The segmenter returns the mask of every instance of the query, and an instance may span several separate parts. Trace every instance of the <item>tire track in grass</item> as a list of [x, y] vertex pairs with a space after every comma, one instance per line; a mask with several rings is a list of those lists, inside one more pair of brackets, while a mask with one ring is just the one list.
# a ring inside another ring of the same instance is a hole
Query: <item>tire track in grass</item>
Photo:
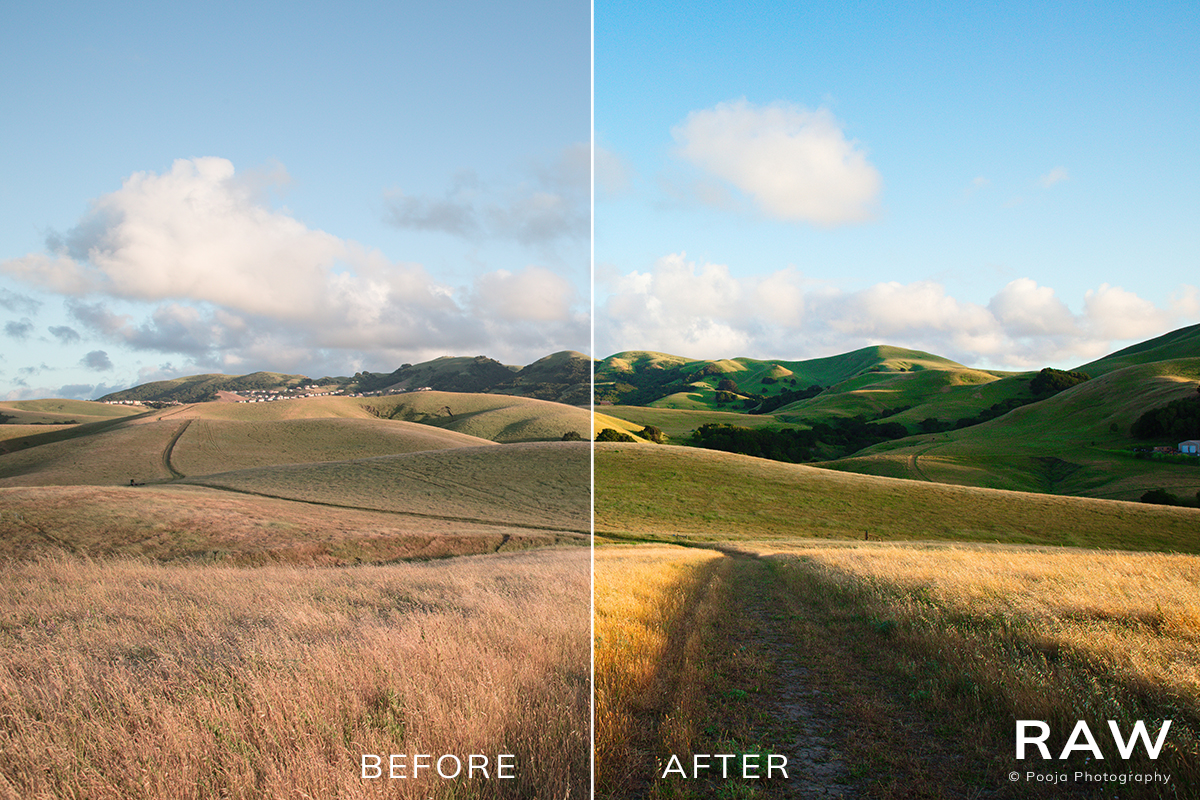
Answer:
[[[805, 616], [794, 596], [767, 564], [754, 556], [727, 552], [733, 563], [730, 572], [732, 605], [729, 621], [734, 627], [724, 646], [723, 659], [732, 670], [731, 677], [743, 684], [724, 690], [724, 723], [731, 732], [738, 731], [742, 751], [787, 756], [787, 779], [775, 777], [769, 781], [738, 781], [757, 790], [756, 798], [855, 798], [861, 796], [849, 778], [846, 762], [835, 739], [836, 715], [814, 676], [811, 644], [797, 637], [793, 621]], [[766, 756], [759, 758], [759, 774], [766, 774]], [[762, 665], [758, 671], [748, 665], [758, 659]]]
[[180, 426], [174, 434], [164, 449], [162, 456], [162, 465], [171, 475], [173, 479], [180, 479], [186, 477], [183, 473], [174, 468], [172, 464], [171, 458], [174, 447], [192, 422], [192, 419], [186, 419]]

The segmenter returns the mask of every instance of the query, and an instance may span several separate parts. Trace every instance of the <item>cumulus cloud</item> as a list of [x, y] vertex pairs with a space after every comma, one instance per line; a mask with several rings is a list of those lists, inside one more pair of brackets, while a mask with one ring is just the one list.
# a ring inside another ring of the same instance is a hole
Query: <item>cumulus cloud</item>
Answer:
[[68, 345], [77, 343], [82, 340], [80, 334], [72, 328], [68, 326], [51, 326], [48, 330], [61, 344]]
[[113, 364], [106, 352], [102, 350], [97, 350], [87, 353], [81, 360], [80, 365], [88, 369], [95, 371], [105, 371], [113, 369]]
[[575, 299], [575, 292], [569, 281], [553, 271], [540, 267], [530, 266], [516, 273], [500, 270], [482, 276], [477, 283], [474, 302], [477, 307], [491, 309], [500, 318], [511, 321], [526, 320], [538, 322], [564, 321], [569, 318]]
[[679, 156], [749, 195], [765, 214], [784, 220], [803, 221], [826, 227], [869, 220], [876, 214], [883, 179], [857, 141], [847, 139], [840, 123], [828, 109], [811, 110], [782, 101], [761, 107], [744, 99], [693, 112], [672, 131]]
[[[479, 286], [453, 286], [438, 280], [418, 264], [392, 261], [378, 251], [314, 228], [267, 204], [267, 188], [287, 180], [282, 168], [240, 175], [228, 160], [210, 157], [176, 161], [165, 173], [139, 172], [126, 179], [119, 190], [97, 198], [72, 230], [47, 236], [47, 251], [0, 262], [0, 271], [32, 286], [63, 295], [73, 319], [92, 334], [130, 349], [182, 355], [192, 364], [278, 366], [290, 359], [303, 371], [327, 362], [338, 373], [338, 364], [366, 358], [373, 368], [460, 351], [489, 352], [505, 358], [522, 349], [528, 326], [552, 317], [563, 322], [546, 333], [561, 336], [558, 348], [583, 345], [588, 326], [551, 305], [563, 296], [561, 278], [539, 293], [530, 286], [522, 303], [501, 292], [497, 309], [489, 306], [482, 285], [493, 286], [497, 278], [484, 276]], [[524, 206], [506, 219], [512, 238], [558, 237], [567, 212], [546, 196], [527, 191]], [[542, 166], [536, 181], [550, 193], [566, 193], [575, 159], [566, 157]], [[60, 326], [50, 332], [63, 343], [75, 342], [75, 329]], [[18, 304], [24, 301], [11, 293], [0, 298]], [[511, 275], [542, 274], [532, 267]], [[425, 216], [450, 213], [426, 207]], [[471, 176], [464, 176], [459, 185], [470, 188]]]
[[0, 288], [0, 307], [10, 312], [28, 314], [36, 314], [41, 305], [41, 302], [29, 296], [14, 292], [8, 289]]
[[1069, 179], [1068, 171], [1064, 167], [1058, 166], [1039, 178], [1040, 185], [1044, 188], [1050, 188], [1059, 183]]
[[449, 190], [440, 197], [409, 195], [399, 190], [390, 193], [386, 201], [385, 221], [401, 229], [440, 232], [473, 241], [494, 238], [514, 241], [526, 246], [543, 246], [562, 241], [580, 241], [589, 232], [591, 155], [589, 143], [567, 147], [549, 161], [528, 165], [526, 179], [511, 187], [496, 187], [485, 184], [472, 172], [460, 173]]
[[1052, 289], [1027, 278], [1014, 279], [995, 293], [986, 305], [956, 299], [935, 281], [884, 282], [856, 291], [843, 291], [828, 283], [811, 280], [793, 266], [764, 275], [735, 277], [726, 265], [694, 262], [681, 253], [662, 257], [649, 269], [612, 277], [597, 320], [598, 346], [603, 354], [628, 349], [657, 349], [694, 357], [781, 357], [801, 359], [846, 352], [873, 344], [891, 344], [940, 354], [970, 365], [1017, 368], [1085, 362], [1112, 350], [1112, 343], [1150, 337], [1200, 317], [1200, 294], [1195, 287], [1182, 287], [1165, 309], [1118, 287], [1103, 285], [1085, 295], [1082, 313], [1073, 313]]
[[10, 321], [5, 324], [5, 332], [8, 337], [22, 341], [28, 339], [34, 330], [34, 326], [31, 320], [27, 318], [23, 318], [18, 321]]

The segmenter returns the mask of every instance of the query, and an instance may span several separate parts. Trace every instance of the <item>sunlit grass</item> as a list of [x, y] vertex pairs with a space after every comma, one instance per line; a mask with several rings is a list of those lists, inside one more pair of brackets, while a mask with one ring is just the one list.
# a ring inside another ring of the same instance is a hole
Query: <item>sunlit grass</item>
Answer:
[[[7, 565], [0, 588], [0, 796], [119, 798], [284, 797], [583, 797], [588, 776], [588, 559], [584, 549], [571, 549], [351, 569], [182, 567], [136, 562], [92, 562], [67, 558]], [[362, 753], [515, 753], [518, 779], [467, 783], [440, 780], [368, 782], [359, 777]]]

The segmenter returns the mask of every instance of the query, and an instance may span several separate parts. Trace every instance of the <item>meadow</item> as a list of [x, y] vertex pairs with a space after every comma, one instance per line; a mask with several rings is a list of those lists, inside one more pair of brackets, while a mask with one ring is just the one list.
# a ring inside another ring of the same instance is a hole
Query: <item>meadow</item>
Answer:
[[[29, 434], [4, 439], [0, 461], [0, 786], [0, 797], [177, 798], [232, 797], [583, 798], [589, 786], [589, 460], [587, 443], [560, 442], [563, 425], [589, 424], [586, 410], [533, 400], [427, 392], [397, 399], [328, 397], [250, 404], [189, 404], [70, 426], [18, 426]], [[492, 774], [442, 779], [426, 771], [419, 780], [363, 777], [362, 754], [379, 755], [386, 775], [392, 753], [457, 756], [466, 770], [472, 755], [488, 757]], [[499, 778], [497, 758], [512, 755], [515, 778]]]
[[[0, 796], [14, 800], [34, 797], [143, 798], [363, 797], [460, 798], [583, 797], [588, 783], [588, 556], [583, 547], [407, 564], [325, 569], [278, 566], [249, 569], [55, 557], [7, 565], [0, 586], [0, 765]], [[365, 754], [441, 753], [517, 756], [515, 779], [442, 780], [425, 773], [420, 780], [363, 780], [359, 760]]]
[[[1057, 757], [1077, 720], [1086, 720], [1106, 753], [1108, 771], [1158, 771], [1172, 775], [1170, 786], [1118, 786], [1119, 797], [1193, 797], [1200, 791], [1200, 672], [1200, 524], [1200, 511], [853, 475], [714, 452], [640, 445], [601, 445], [596, 450], [597, 540], [629, 543], [613, 555], [597, 550], [597, 670], [635, 640], [600, 637], [606, 606], [642, 586], [649, 606], [624, 615], [651, 620], [681, 650], [688, 641], [706, 667], [689, 673], [700, 698], [634, 708], [644, 775], [647, 754], [710, 752], [730, 741], [754, 752], [792, 752], [817, 783], [784, 785], [658, 781], [654, 797], [787, 797], [821, 793], [837, 797], [1046, 797], [1045, 784], [1008, 781], [1009, 772], [1098, 769], [1079, 754], [1063, 762], [1015, 761], [1013, 738], [1016, 719], [1044, 720], [1052, 727], [1051, 749]], [[1120, 759], [1109, 736], [1109, 719], [1128, 732], [1141, 719], [1154, 739], [1165, 719], [1173, 720], [1160, 758]], [[655, 664], [639, 668], [669, 688], [689, 670], [687, 659], [647, 644], [641, 652]], [[706, 622], [678, 598], [686, 565], [691, 564], [690, 597], [714, 599], [722, 614]], [[1055, 796], [1112, 797], [1115, 784], [1055, 786]], [[661, 587], [641, 575], [656, 570], [675, 579]], [[616, 785], [611, 797], [634, 796]]]

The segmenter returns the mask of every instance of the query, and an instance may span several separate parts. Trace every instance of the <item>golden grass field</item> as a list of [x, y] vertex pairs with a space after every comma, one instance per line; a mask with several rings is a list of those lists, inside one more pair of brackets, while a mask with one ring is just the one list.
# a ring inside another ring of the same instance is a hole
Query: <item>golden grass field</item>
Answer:
[[209, 475], [189, 480], [207, 486], [319, 503], [470, 521], [588, 532], [590, 508], [588, 442], [548, 442], [444, 450], [316, 464], [289, 465]]
[[[823, 696], [834, 697], [829, 725], [851, 768], [848, 797], [1045, 797], [1045, 786], [1008, 786], [1010, 769], [1055, 771], [1061, 762], [1014, 762], [1015, 719], [1047, 719], [1055, 732], [1050, 745], [1056, 757], [1077, 720], [1084, 719], [1116, 759], [1106, 721], [1115, 719], [1126, 732], [1141, 718], [1155, 736], [1163, 719], [1174, 721], [1159, 761], [1117, 759], [1109, 768], [1171, 772], [1175, 794], [1159, 795], [1159, 787], [1122, 788], [1119, 797], [1200, 797], [1200, 510], [1031, 494], [837, 473], [722, 453], [676, 448], [610, 444], [596, 446], [596, 527], [601, 539], [685, 543], [689, 549], [643, 544], [621, 549], [619, 560], [597, 550], [597, 690], [604, 674], [599, 665], [624, 659], [629, 645], [603, 637], [605, 604], [642, 586], [664, 616], [654, 620], [660, 630], [688, 627], [670, 593], [646, 576], [659, 570], [666, 585], [702, 547], [735, 563], [762, 563], [766, 570], [710, 568], [735, 597], [755, 589], [747, 581], [770, 581], [792, 636], [792, 652]], [[672, 725], [693, 729], [701, 720], [661, 706], [634, 722], [635, 731], [658, 730], [651, 740], [639, 739], [641, 752], [675, 752], [665, 737]], [[616, 726], [626, 712], [609, 711]], [[1067, 763], [1072, 770], [1083, 766], [1081, 757]], [[775, 797], [762, 787], [755, 796]]]
[[[495, 443], [561, 438], [563, 424], [589, 423], [586, 410], [513, 398], [424, 394], [390, 398], [318, 398], [259, 404], [205, 403], [67, 426], [27, 425], [0, 446], [0, 797], [161, 798], [260, 797], [583, 798], [589, 784], [589, 587], [588, 582], [589, 454], [587, 442]], [[516, 754], [516, 780], [370, 780], [360, 777], [361, 754], [414, 753], [485, 755]], [[439, 419], [438, 402], [454, 410], [454, 421]]]
[[722, 557], [714, 551], [663, 546], [617, 546], [598, 548], [595, 561], [595, 691], [597, 791], [599, 797], [632, 797], [652, 786], [661, 752], [689, 752], [696, 695], [694, 642], [689, 642], [684, 617], [717, 613], [713, 608], [696, 609], [709, 593], [712, 566]]
[[[242, 569], [53, 557], [5, 566], [0, 596], [0, 797], [16, 800], [39, 797], [136, 798], [583, 797], [588, 781], [588, 559], [586, 549], [573, 548], [409, 564], [333, 569], [274, 567]], [[362, 780], [359, 761], [363, 753], [431, 753], [517, 755], [516, 780]]]

